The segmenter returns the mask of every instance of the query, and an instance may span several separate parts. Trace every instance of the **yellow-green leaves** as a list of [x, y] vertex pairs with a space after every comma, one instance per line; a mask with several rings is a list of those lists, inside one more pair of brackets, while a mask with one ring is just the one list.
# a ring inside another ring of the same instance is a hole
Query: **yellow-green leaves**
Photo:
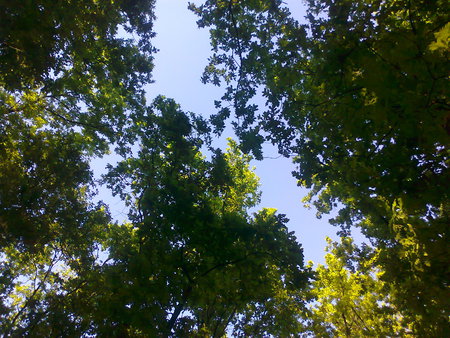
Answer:
[[389, 299], [385, 294], [384, 283], [376, 277], [377, 267], [372, 265], [365, 268], [360, 271], [349, 265], [355, 247], [350, 239], [344, 237], [339, 244], [327, 239], [329, 245], [327, 249], [326, 265], [319, 265], [316, 270], [316, 279], [311, 290], [312, 296], [316, 303], [312, 305], [312, 331], [317, 335], [322, 336], [326, 335], [344, 337], [387, 336], [404, 334], [404, 329], [401, 324], [401, 315], [389, 303]]
[[450, 47], [450, 23], [447, 23], [444, 27], [434, 34], [436, 40], [429, 45], [429, 49], [432, 51], [435, 51], [442, 54], [448, 54]]
[[254, 168], [250, 168], [250, 163], [251, 157], [242, 153], [239, 149], [238, 144], [234, 141], [228, 138], [228, 148], [224, 155], [224, 158], [227, 164], [227, 174], [231, 176], [233, 180], [233, 189], [229, 189], [226, 196], [223, 201], [229, 211], [234, 212], [241, 210], [245, 212], [249, 208], [254, 207], [260, 200], [260, 192], [258, 192], [259, 184], [259, 179], [254, 172]]

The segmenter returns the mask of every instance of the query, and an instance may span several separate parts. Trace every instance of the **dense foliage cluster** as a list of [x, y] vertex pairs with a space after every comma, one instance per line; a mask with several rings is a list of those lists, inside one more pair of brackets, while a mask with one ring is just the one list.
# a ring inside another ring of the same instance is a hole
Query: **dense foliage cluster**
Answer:
[[[201, 5], [188, 5], [199, 17], [199, 27], [209, 27], [213, 53], [202, 80], [224, 86], [225, 93], [210, 121], [182, 110], [172, 99], [159, 96], [148, 105], [143, 88], [152, 81], [154, 0], [84, 1], [0, 1], [0, 329], [2, 336], [106, 336], [221, 337], [227, 334], [239, 337], [287, 336], [409, 336], [440, 337], [449, 336], [450, 295], [449, 208], [449, 163], [450, 119], [448, 93], [450, 10], [447, 1], [397, 0], [308, 0], [307, 23], [294, 18], [280, 0], [207, 0]], [[252, 214], [248, 211], [259, 204], [258, 179], [249, 165], [251, 154], [262, 159], [262, 142], [267, 140], [278, 146], [281, 155], [293, 157], [299, 184], [311, 190], [305, 200], [322, 214], [339, 209], [332, 222], [340, 227], [341, 243], [329, 242], [325, 266], [304, 265], [302, 247], [286, 226], [287, 218], [269, 207]], [[93, 202], [97, 187], [89, 162], [112, 151], [122, 158], [102, 177], [102, 183], [128, 207], [128, 220], [120, 223], [110, 217], [107, 204]], [[229, 118], [241, 143], [230, 140], [226, 151], [211, 148], [211, 137], [223, 131]], [[350, 238], [352, 227], [359, 227], [372, 244], [356, 246]], [[266, 101], [265, 111], [253, 102], [260, 92]]]
[[[190, 5], [199, 16], [198, 26], [210, 28], [213, 52], [203, 80], [219, 84], [223, 82], [227, 85], [222, 102], [216, 102], [220, 112], [213, 118], [218, 132], [224, 126], [223, 121], [233, 113], [240, 123], [233, 124], [243, 143], [243, 149], [252, 150], [256, 156], [261, 156], [261, 141], [268, 139], [278, 146], [281, 153], [292, 157], [298, 168], [294, 174], [299, 184], [312, 190], [305, 200], [317, 208], [319, 215], [339, 207], [338, 216], [331, 222], [342, 227], [342, 235], [348, 235], [351, 226], [358, 226], [377, 249], [375, 264], [383, 271], [382, 279], [392, 285], [393, 302], [402, 310], [405, 321], [414, 323], [414, 330], [424, 336], [442, 336], [447, 327], [450, 305], [448, 301], [450, 273], [449, 266], [449, 144], [450, 140], [448, 86], [449, 52], [449, 6], [447, 1], [314, 0], [308, 1], [307, 23], [298, 23], [279, 0], [267, 1], [207, 1], [201, 6]], [[260, 112], [251, 99], [260, 91], [266, 101], [266, 110]], [[230, 110], [228, 102], [234, 106], [234, 113]]]

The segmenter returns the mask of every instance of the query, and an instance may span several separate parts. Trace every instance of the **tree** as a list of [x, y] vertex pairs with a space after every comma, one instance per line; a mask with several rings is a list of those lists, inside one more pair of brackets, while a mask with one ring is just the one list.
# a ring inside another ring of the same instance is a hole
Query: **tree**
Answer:
[[[84, 89], [94, 85], [94, 78], [98, 81], [98, 89], [105, 85], [107, 79], [112, 82], [111, 88], [120, 86], [127, 88], [130, 81], [145, 80], [149, 76], [148, 71], [151, 64], [148, 57], [153, 50], [149, 39], [153, 36], [152, 27], [154, 16], [153, 10], [154, 0], [125, 1], [104, 1], [100, 2], [85, 0], [74, 3], [56, 3], [46, 0], [29, 2], [17, 2], [1, 1], [1, 20], [4, 24], [0, 31], [0, 84], [8, 91], [20, 91], [42, 86], [44, 92], [60, 93], [64, 86], [67, 94], [71, 93], [76, 96], [84, 94], [75, 83], [67, 83], [69, 78], [73, 81], [78, 80], [78, 85], [83, 85], [79, 78], [92, 79], [83, 84]], [[139, 39], [136, 44], [132, 39], [119, 37], [117, 32], [121, 29], [128, 33], [136, 33]]]
[[[234, 112], [240, 123], [234, 123], [237, 134], [244, 143], [243, 148], [261, 157], [260, 145], [264, 137], [278, 145], [281, 154], [292, 156], [299, 169], [294, 174], [300, 185], [312, 189], [305, 201], [314, 203], [320, 215], [342, 205], [333, 223], [342, 227], [342, 234], [346, 236], [351, 226], [358, 226], [381, 251], [378, 262], [385, 271], [382, 279], [396, 285], [394, 302], [416, 323], [415, 332], [421, 335], [442, 335], [447, 328], [448, 308], [448, 240], [448, 181], [449, 110], [447, 74], [448, 66], [448, 3], [443, 1], [308, 1], [308, 24], [299, 24], [280, 1], [207, 1], [201, 6], [190, 5], [199, 16], [199, 27], [210, 27], [213, 53], [203, 79], [218, 84], [223, 79], [228, 86], [222, 102], [217, 102], [219, 111], [212, 120], [220, 132], [231, 113], [227, 101], [234, 106]], [[260, 91], [265, 98], [267, 110], [260, 113], [251, 100]]]
[[[0, 224], [1, 306], [0, 311], [1, 331], [5, 336], [29, 333], [44, 335], [62, 332], [66, 335], [73, 335], [80, 331], [57, 331], [62, 327], [77, 327], [79, 318], [69, 317], [65, 308], [65, 299], [85, 284], [85, 275], [97, 264], [99, 243], [110, 220], [106, 205], [91, 202], [96, 188], [89, 166], [89, 159], [106, 154], [114, 143], [123, 152], [128, 141], [125, 125], [145, 108], [143, 86], [150, 81], [152, 65], [150, 37], [152, 37], [153, 1], [105, 1], [59, 2], [45, 1], [20, 2], [0, 1], [0, 115]], [[128, 37], [118, 37], [119, 29], [129, 33]]]
[[[341, 238], [341, 243], [337, 243], [327, 238], [328, 245], [326, 258], [326, 266], [320, 264], [316, 270], [316, 277], [311, 288], [312, 296], [316, 303], [312, 307], [312, 332], [318, 336], [356, 337], [377, 336], [404, 336], [411, 332], [408, 327], [402, 325], [402, 316], [390, 303], [389, 295], [385, 295], [385, 285], [378, 277], [380, 273], [373, 265], [376, 255], [371, 249], [359, 250], [352, 242], [351, 238]], [[371, 260], [363, 260], [361, 266], [356, 266], [359, 260], [355, 260], [356, 256], [362, 253], [371, 255]]]
[[[124, 151], [127, 140], [124, 126], [145, 108], [143, 86], [150, 81], [150, 73], [152, 66], [150, 37], [152, 37], [153, 1], [88, 1], [64, 3], [43, 0], [23, 2], [1, 1], [0, 56], [0, 110], [2, 117], [0, 124], [0, 224], [1, 230], [0, 247], [15, 242], [17, 246], [39, 248], [58, 237], [64, 238], [82, 219], [75, 214], [86, 201], [80, 192], [93, 184], [88, 162], [92, 155], [104, 155], [114, 143]], [[117, 36], [120, 28], [129, 33], [137, 33], [138, 40]], [[68, 210], [75, 210], [73, 215], [66, 214]]]
[[[249, 303], [263, 302], [273, 297], [275, 288], [300, 289], [309, 279], [302, 267], [302, 251], [292, 234], [287, 232], [285, 217], [265, 208], [253, 217], [247, 211], [259, 201], [257, 178], [248, 166], [249, 157], [242, 155], [233, 142], [227, 154], [215, 149], [212, 161], [206, 161], [199, 152], [201, 138], [190, 132], [208, 133], [205, 122], [196, 118], [192, 122], [172, 101], [159, 98], [148, 111], [145, 105], [143, 86], [151, 81], [153, 0], [104, 2], [89, 1], [56, 4], [46, 0], [22, 3], [1, 3], [0, 58], [0, 107], [2, 114], [0, 140], [0, 204], [2, 286], [1, 329], [5, 336], [32, 335], [82, 336], [88, 334], [113, 335], [181, 335], [186, 332], [219, 336]], [[106, 206], [92, 203], [95, 187], [88, 160], [107, 153], [112, 146], [126, 159], [115, 168], [111, 166], [105, 180], [114, 192], [120, 194], [130, 208], [130, 224], [111, 224]], [[138, 158], [133, 157], [129, 144], [137, 140], [143, 143]]]
[[[15, 2], [0, 0], [0, 271], [0, 333], [5, 336], [222, 336], [230, 330], [237, 336], [286, 336], [309, 331], [318, 335], [390, 335], [445, 336], [449, 335], [448, 162], [449, 125], [448, 100], [449, 5], [441, 0], [353, 1], [309, 0], [308, 25], [299, 24], [279, 0], [211, 0], [190, 8], [200, 15], [199, 26], [211, 28], [213, 55], [202, 80], [219, 84], [223, 78], [227, 86], [222, 102], [215, 102], [220, 111], [211, 120], [216, 132], [222, 132], [234, 106], [233, 126], [242, 144], [231, 141], [227, 152], [210, 148], [211, 124], [195, 115], [183, 113], [175, 102], [160, 96], [147, 108], [143, 87], [151, 81], [154, 0], [140, 0], [56, 2], [48, 0]], [[326, 266], [318, 267], [314, 284], [308, 288], [312, 268], [303, 266], [302, 248], [286, 227], [287, 218], [268, 208], [251, 215], [249, 210], [259, 202], [258, 179], [249, 167], [250, 153], [262, 158], [261, 143], [266, 139], [278, 145], [281, 154], [294, 157], [299, 184], [312, 189], [305, 201], [316, 206], [319, 215], [341, 208], [332, 222], [341, 226], [341, 235], [348, 235], [351, 226], [359, 226], [375, 247], [358, 249], [347, 238], [339, 245], [332, 243]], [[89, 166], [90, 159], [106, 154], [112, 149], [124, 159], [109, 169], [102, 181], [129, 207], [128, 221], [121, 224], [111, 221], [106, 204], [93, 202], [96, 184]], [[267, 110], [260, 113], [252, 100], [259, 92], [266, 98]], [[202, 147], [212, 154], [209, 160], [201, 154]], [[131, 147], [134, 143], [142, 145], [139, 151]], [[308, 307], [309, 296], [317, 301]]]
[[[297, 293], [307, 285], [310, 273], [303, 268], [303, 256], [301, 247], [285, 226], [287, 219], [282, 215], [277, 215], [274, 209], [263, 209], [251, 217], [247, 211], [259, 202], [258, 179], [249, 166], [250, 156], [241, 154], [236, 143], [230, 141], [227, 153], [216, 149], [210, 161], [206, 160], [199, 151], [208, 128], [202, 119], [188, 116], [180, 110], [173, 100], [158, 97], [134, 130], [142, 145], [136, 157], [130, 155], [114, 167], [110, 166], [104, 180], [114, 193], [119, 194], [130, 208], [129, 222], [123, 224], [111, 223], [106, 229], [102, 221], [94, 237], [84, 239], [87, 253], [85, 257], [71, 257], [64, 251], [59, 252], [47, 246], [47, 256], [32, 254], [30, 258], [34, 265], [24, 267], [23, 254], [9, 254], [9, 265], [13, 275], [30, 276], [28, 280], [10, 285], [12, 305], [4, 321], [9, 322], [5, 334], [38, 334], [49, 332], [53, 335], [168, 336], [203, 335], [217, 337], [224, 335], [230, 323], [236, 322], [247, 309], [248, 304], [263, 304], [277, 298], [282, 290], [286, 290], [285, 301], [301, 304]], [[268, 330], [287, 330], [283, 321], [278, 317], [266, 325]], [[296, 313], [288, 309], [284, 312], [296, 318]]]
[[[118, 300], [112, 290], [100, 296], [107, 302], [115, 301], [114, 312], [129, 308], [130, 316], [125, 318], [120, 314], [114, 317], [124, 327], [148, 334], [165, 333], [180, 336], [195, 332], [216, 337], [222, 336], [231, 322], [240, 316], [250, 302], [263, 302], [275, 296], [275, 288], [294, 290], [303, 288], [308, 279], [308, 273], [303, 271], [302, 249], [285, 226], [286, 218], [271, 209], [264, 209], [252, 216], [247, 211], [259, 202], [258, 179], [249, 167], [250, 156], [241, 154], [235, 142], [229, 141], [228, 152], [214, 151], [210, 162], [198, 151], [203, 142], [200, 136], [207, 131], [203, 120], [193, 117], [189, 119], [172, 100], [159, 97], [150, 108], [147, 117], [137, 131], [140, 136], [141, 148], [136, 158], [129, 158], [110, 171], [105, 179], [114, 191], [120, 194], [131, 205], [129, 241], [116, 240], [109, 246], [113, 262], [110, 272], [127, 271], [116, 275], [119, 285], [127, 285], [127, 296]], [[114, 313], [101, 313], [102, 321], [109, 320]], [[128, 185], [132, 189], [124, 192]], [[278, 321], [272, 325], [282, 325]]]

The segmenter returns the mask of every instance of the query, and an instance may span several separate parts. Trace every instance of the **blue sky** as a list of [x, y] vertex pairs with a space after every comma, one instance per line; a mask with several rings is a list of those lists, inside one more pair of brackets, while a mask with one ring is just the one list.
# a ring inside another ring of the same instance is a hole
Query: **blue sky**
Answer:
[[[197, 28], [196, 22], [196, 16], [187, 9], [187, 2], [180, 0], [157, 0], [156, 13], [157, 18], [154, 29], [158, 33], [152, 44], [160, 50], [155, 56], [155, 68], [153, 74], [154, 83], [147, 87], [147, 96], [149, 103], [159, 94], [175, 99], [184, 111], [191, 111], [204, 116], [208, 116], [216, 111], [212, 102], [221, 97], [224, 89], [210, 85], [201, 84], [200, 78], [210, 53], [209, 34], [207, 30]], [[328, 224], [327, 218], [317, 219], [315, 215], [316, 211], [312, 209], [308, 210], [302, 205], [301, 200], [306, 194], [307, 190], [297, 187], [296, 180], [290, 175], [294, 167], [289, 159], [278, 157], [276, 149], [268, 145], [263, 156], [277, 158], [260, 161], [253, 161], [257, 174], [260, 178], [262, 197], [261, 203], [258, 209], [264, 207], [277, 208], [279, 213], [286, 214], [290, 221], [288, 225], [290, 231], [294, 231], [298, 240], [304, 247], [305, 262], [311, 260], [315, 263], [324, 263], [325, 236], [337, 238], [335, 234], [337, 229]], [[107, 194], [106, 189], [101, 189], [100, 198], [106, 201], [110, 206], [113, 217], [123, 219], [125, 210], [122, 203], [116, 199], [111, 199]], [[296, 17], [301, 21], [304, 11], [301, 0], [286, 2]], [[225, 148], [226, 144], [225, 138], [230, 135], [230, 130], [227, 135], [216, 141], [215, 145]], [[106, 159], [95, 161], [94, 168], [104, 168]]]

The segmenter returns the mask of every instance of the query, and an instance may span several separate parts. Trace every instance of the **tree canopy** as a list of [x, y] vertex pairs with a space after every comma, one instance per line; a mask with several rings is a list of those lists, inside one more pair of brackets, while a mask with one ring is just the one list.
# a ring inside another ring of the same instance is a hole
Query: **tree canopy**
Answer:
[[[448, 252], [449, 196], [448, 146], [449, 142], [448, 59], [449, 6], [445, 1], [308, 1], [307, 23], [302, 23], [293, 18], [281, 1], [207, 1], [199, 6], [191, 5], [191, 9], [199, 15], [198, 26], [210, 28], [213, 52], [203, 78], [205, 82], [225, 83], [226, 90], [221, 102], [216, 102], [220, 110], [212, 120], [219, 133], [231, 112], [228, 102], [234, 107], [233, 113], [240, 123], [233, 122], [244, 148], [261, 157], [261, 142], [266, 139], [279, 146], [280, 153], [292, 157], [299, 169], [294, 173], [299, 185], [312, 189], [304, 201], [314, 204], [320, 215], [336, 208], [341, 209], [331, 222], [342, 227], [342, 235], [348, 235], [351, 227], [357, 225], [379, 250], [378, 260], [385, 272], [382, 278], [397, 285], [394, 302], [412, 316], [412, 320], [424, 331], [447, 327], [448, 316], [449, 268]], [[261, 112], [251, 99], [261, 91], [266, 101], [266, 110]]]
[[[305, 287], [310, 277], [309, 269], [304, 269], [302, 249], [285, 225], [287, 219], [272, 209], [263, 209], [250, 217], [247, 210], [258, 202], [258, 179], [249, 167], [250, 157], [241, 153], [234, 142], [230, 141], [229, 149], [224, 153], [217, 149], [209, 162], [199, 151], [205, 129], [201, 119], [191, 120], [173, 101], [160, 97], [152, 104], [136, 129], [141, 145], [138, 156], [129, 156], [110, 170], [104, 177], [104, 182], [130, 206], [129, 222], [123, 224], [109, 223], [104, 212], [95, 219], [91, 228], [92, 237], [86, 237], [86, 228], [82, 238], [72, 238], [73, 244], [59, 243], [60, 237], [46, 244], [39, 254], [22, 254], [12, 246], [5, 249], [5, 278], [9, 278], [8, 291], [13, 302], [5, 305], [5, 335], [33, 334], [70, 335], [94, 334], [121, 336], [174, 334], [182, 337], [186, 332], [217, 336], [222, 336], [229, 325], [247, 311], [247, 304], [261, 304], [275, 298], [279, 290], [295, 291]], [[284, 330], [278, 321], [266, 330]]]
[[[225, 88], [222, 100], [214, 102], [218, 112], [208, 119], [182, 110], [175, 100], [160, 96], [147, 104], [144, 87], [152, 81], [155, 0], [58, 2], [45, 0], [15, 2], [0, 0], [0, 300], [0, 332], [5, 336], [149, 336], [177, 337], [268, 336], [406, 336], [443, 337], [449, 334], [449, 164], [450, 119], [448, 98], [449, 8], [447, 1], [395, 0], [308, 0], [306, 20], [295, 19], [281, 0], [208, 0], [199, 5], [189, 4], [201, 27], [209, 28], [212, 52], [202, 80]], [[341, 243], [330, 241], [325, 265], [304, 264], [302, 246], [287, 228], [287, 217], [268, 207], [255, 212], [260, 202], [259, 180], [250, 165], [252, 158], [263, 159], [263, 141], [275, 143], [281, 155], [291, 157], [297, 168], [293, 174], [310, 192], [303, 202], [316, 208], [319, 217], [336, 210], [332, 223], [340, 227]], [[116, 164], [109, 164], [101, 182], [129, 208], [126, 222], [111, 218], [107, 204], [93, 201], [98, 187], [89, 164], [91, 160], [113, 152], [121, 158]], [[211, 138], [223, 131], [230, 120], [239, 141], [229, 140], [227, 150], [212, 148]], [[371, 243], [355, 246], [350, 231], [357, 226]], [[261, 95], [266, 107], [255, 103]]]
[[318, 336], [358, 337], [371, 336], [385, 337], [392, 336], [404, 336], [411, 333], [411, 329], [402, 320], [402, 314], [392, 305], [392, 301], [384, 291], [386, 285], [379, 279], [381, 272], [376, 265], [376, 254], [372, 256], [370, 260], [365, 260], [360, 264], [355, 264], [354, 255], [361, 255], [364, 251], [355, 246], [350, 238], [341, 238], [341, 243], [336, 243], [327, 238], [328, 245], [326, 258], [326, 266], [320, 265], [316, 268], [317, 277], [311, 290], [312, 296], [317, 302], [312, 308], [312, 332]]

